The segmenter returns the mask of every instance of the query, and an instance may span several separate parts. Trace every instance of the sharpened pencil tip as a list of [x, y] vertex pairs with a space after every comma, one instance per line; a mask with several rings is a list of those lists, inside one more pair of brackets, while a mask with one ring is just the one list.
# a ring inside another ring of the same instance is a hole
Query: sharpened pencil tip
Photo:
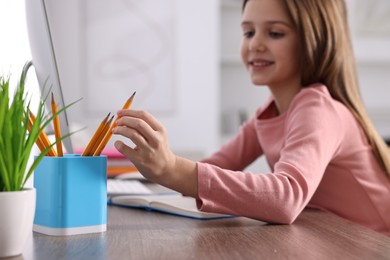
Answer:
[[110, 111], [106, 116], [101, 123], [106, 123], [108, 120], [111, 113]]
[[136, 93], [136, 91], [135, 91], [128, 100], [131, 102], [133, 101], [131, 100], [133, 100]]

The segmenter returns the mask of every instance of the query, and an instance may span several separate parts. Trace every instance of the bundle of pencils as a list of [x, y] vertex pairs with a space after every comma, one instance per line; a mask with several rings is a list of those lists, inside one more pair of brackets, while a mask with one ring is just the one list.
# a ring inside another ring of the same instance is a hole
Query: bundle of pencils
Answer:
[[[82, 156], [99, 156], [109, 141], [112, 135], [112, 130], [116, 122], [119, 118], [117, 117], [113, 123], [114, 116], [110, 116], [110, 112], [103, 120], [97, 129], [94, 134], [83, 153]], [[46, 155], [50, 156], [54, 156], [63, 157], [63, 150], [62, 146], [61, 137], [60, 123], [58, 115], [58, 107], [55, 98], [52, 92], [52, 100], [51, 104], [53, 119], [54, 128], [56, 143], [56, 151], [49, 140], [47, 134], [43, 131], [41, 132], [38, 139], [37, 139], [36, 143], [41, 152], [45, 150], [49, 147], [51, 147]], [[129, 109], [136, 93], [135, 91], [130, 98], [125, 103], [122, 108], [125, 109]], [[35, 115], [30, 112], [29, 122], [28, 129], [30, 131], [35, 121]]]
[[[119, 118], [118, 117], [112, 122], [114, 118], [112, 115], [110, 119], [110, 112], [103, 120], [98, 127], [94, 134], [83, 153], [82, 152], [82, 156], [99, 156], [109, 141], [112, 135], [112, 130], [115, 126], [117, 121]], [[123, 106], [122, 109], [129, 109], [133, 101], [133, 100], [136, 93], [135, 91], [132, 95], [126, 102]]]

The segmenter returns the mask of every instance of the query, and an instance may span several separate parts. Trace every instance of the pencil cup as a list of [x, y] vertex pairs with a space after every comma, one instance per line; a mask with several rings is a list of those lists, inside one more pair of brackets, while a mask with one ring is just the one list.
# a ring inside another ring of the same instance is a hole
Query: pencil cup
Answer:
[[36, 209], [33, 230], [47, 235], [60, 236], [102, 232], [106, 231], [107, 215], [107, 201], [106, 180], [107, 156], [81, 156], [77, 154], [67, 154], [62, 157], [44, 157], [37, 167], [34, 173], [34, 186], [36, 189]]

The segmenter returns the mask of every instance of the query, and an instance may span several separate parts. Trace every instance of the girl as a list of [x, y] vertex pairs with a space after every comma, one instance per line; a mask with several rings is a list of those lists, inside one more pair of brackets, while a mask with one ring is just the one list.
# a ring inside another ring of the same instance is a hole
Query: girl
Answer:
[[[145, 111], [124, 110], [118, 111], [119, 121], [113, 133], [130, 138], [136, 147], [130, 147], [120, 141], [115, 142], [116, 148], [135, 164], [141, 173], [147, 178], [196, 199], [200, 210], [217, 212], [252, 218], [274, 223], [292, 223], [305, 207], [321, 208], [390, 236], [390, 155], [384, 142], [375, 130], [368, 117], [360, 97], [347, 21], [346, 7], [343, 0], [243, 0], [242, 27], [243, 35], [241, 56], [254, 85], [266, 85], [272, 94], [268, 102], [259, 108], [253, 117], [243, 124], [237, 136], [210, 157], [200, 162], [194, 162], [174, 155], [169, 147], [165, 128], [153, 117]], [[264, 174], [243, 173], [243, 169], [261, 155], [265, 155], [273, 172]]]

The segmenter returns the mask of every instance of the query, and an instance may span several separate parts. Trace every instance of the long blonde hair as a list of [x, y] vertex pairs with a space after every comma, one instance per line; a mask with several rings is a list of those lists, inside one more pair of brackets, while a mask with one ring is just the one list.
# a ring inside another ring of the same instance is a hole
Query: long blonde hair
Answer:
[[[361, 125], [373, 150], [373, 152], [379, 163], [390, 178], [390, 154], [389, 149], [384, 141], [375, 128], [369, 117], [361, 97], [356, 68], [356, 62], [354, 56], [347, 17], [347, 8], [344, 0], [281, 0], [297, 30], [301, 44], [301, 82], [302, 86], [306, 86], [316, 83], [323, 83], [328, 89], [332, 97], [341, 102], [350, 110]], [[243, 5], [244, 10], [246, 4], [249, 0], [244, 0]]]

